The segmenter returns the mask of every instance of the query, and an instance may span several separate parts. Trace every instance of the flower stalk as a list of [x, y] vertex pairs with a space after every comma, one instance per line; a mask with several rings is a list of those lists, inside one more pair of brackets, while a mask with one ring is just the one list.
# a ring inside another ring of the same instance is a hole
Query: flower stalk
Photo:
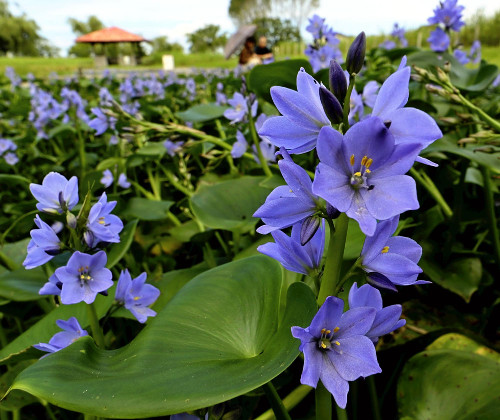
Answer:
[[325, 387], [321, 381], [319, 381], [315, 392], [316, 420], [331, 420], [332, 416], [332, 397], [329, 391]]
[[263, 389], [270, 404], [275, 414], [277, 420], [292, 420], [286, 409], [284, 405], [275, 388], [270, 381], [263, 385]]
[[87, 305], [88, 315], [93, 337], [96, 343], [99, 348], [104, 349], [105, 345], [104, 336], [101, 328], [99, 324], [99, 319], [95, 307], [93, 303]]

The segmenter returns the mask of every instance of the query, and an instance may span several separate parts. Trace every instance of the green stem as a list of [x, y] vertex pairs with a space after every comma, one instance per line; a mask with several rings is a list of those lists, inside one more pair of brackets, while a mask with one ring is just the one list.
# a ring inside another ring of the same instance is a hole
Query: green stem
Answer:
[[341, 408], [337, 405], [335, 404], [337, 419], [338, 420], [348, 420], [348, 418], [346, 410]]
[[493, 194], [493, 190], [491, 182], [491, 174], [489, 168], [482, 166], [483, 181], [485, 197], [487, 216], [489, 227], [490, 232], [492, 237], [493, 245], [495, 254], [494, 254], [496, 263], [500, 268], [500, 240], [498, 227], [496, 219], [495, 210], [495, 204]]
[[351, 96], [355, 83], [355, 79], [356, 75], [352, 74], [349, 79], [349, 84], [344, 102], [343, 111], [343, 120], [342, 127], [343, 135], [349, 128], [349, 123], [348, 118], [350, 111], [350, 100]]
[[316, 388], [315, 395], [316, 420], [332, 420], [332, 398], [330, 393], [325, 387], [321, 381], [319, 381]]
[[421, 173], [414, 168], [410, 168], [410, 173], [428, 192], [434, 199], [443, 211], [446, 217], [450, 218], [453, 216], [453, 212], [443, 197], [438, 189], [433, 182], [425, 173]]
[[374, 420], [382, 420], [377, 393], [375, 381], [373, 376], [369, 376], [366, 380], [368, 385], [371, 404], [373, 417]]
[[100, 327], [99, 322], [94, 303], [87, 305], [88, 315], [91, 328], [93, 337], [96, 343], [99, 348], [104, 349], [105, 347], [105, 343], [103, 333]]
[[[285, 408], [288, 412], [292, 409], [298, 404], [311, 392], [313, 388], [309, 386], [305, 385], [300, 385], [296, 388], [282, 400], [283, 404]], [[276, 418], [272, 409], [269, 409], [254, 420], [273, 420]]]
[[9, 223], [9, 227], [5, 230], [0, 239], [0, 243], [3, 244], [4, 241], [9, 232], [22, 220], [26, 217], [30, 216], [34, 214], [38, 213], [38, 210], [34, 210], [32, 211], [24, 214], [19, 217], [10, 224]]
[[76, 128], [79, 146], [80, 161], [81, 169], [81, 178], [83, 178], [85, 174], [86, 170], [87, 163], [85, 149], [85, 141], [81, 133], [80, 126], [78, 122], [76, 122]]
[[464, 105], [472, 111], [476, 113], [479, 117], [494, 129], [498, 132], [500, 132], [500, 122], [496, 120], [489, 115], [480, 108], [475, 105], [463, 96], [460, 94], [456, 95], [458, 96], [462, 103]]
[[334, 230], [332, 221], [328, 219], [330, 227], [330, 237], [329, 244], [326, 256], [326, 260], [324, 272], [322, 278], [321, 285], [318, 297], [318, 304], [322, 305], [328, 296], [333, 296], [337, 288], [340, 279], [340, 275], [346, 239], [349, 219], [345, 213], [341, 213], [337, 220]]
[[178, 182], [175, 178], [171, 171], [168, 170], [162, 166], [161, 165], [162, 170], [170, 183], [173, 187], [187, 196], [187, 197], [191, 197], [194, 193]]
[[261, 149], [259, 139], [255, 128], [255, 124], [252, 116], [250, 112], [249, 115], [249, 124], [251, 136], [257, 152], [261, 166], [266, 176], [271, 177], [272, 173], [269, 168], [267, 161], [264, 157]]
[[12, 420], [20, 420], [21, 418], [20, 413], [20, 409], [17, 409], [12, 411]]
[[180, 226], [182, 224], [178, 218], [170, 211], [167, 211], [167, 217], [175, 224], [173, 225]]
[[359, 265], [361, 260], [359, 259], [355, 261], [355, 262], [350, 268], [348, 271], [342, 278], [338, 283], [335, 289], [334, 295], [336, 296], [340, 291], [345, 282], [352, 276], [353, 276], [354, 272]]
[[277, 392], [275, 388], [270, 381], [263, 385], [263, 389], [275, 415], [278, 420], [291, 420], [291, 418], [283, 404], [283, 403]]
[[16, 270], [14, 269], [18, 268], [14, 261], [4, 253], [0, 250], [0, 264], [2, 265], [11, 271]]
[[148, 178], [156, 201], [161, 201], [161, 193], [157, 177], [153, 175], [152, 170], [150, 166], [146, 165], [146, 171], [148, 175]]

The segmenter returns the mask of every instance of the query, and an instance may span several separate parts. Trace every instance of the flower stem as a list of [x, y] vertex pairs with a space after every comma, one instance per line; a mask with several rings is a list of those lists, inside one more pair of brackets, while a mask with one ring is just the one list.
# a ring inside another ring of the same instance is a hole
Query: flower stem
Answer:
[[261, 166], [266, 176], [271, 177], [272, 173], [269, 168], [267, 161], [264, 157], [261, 149], [259, 139], [255, 128], [255, 124], [252, 116], [250, 112], [249, 115], [249, 124], [251, 136], [257, 152]]
[[330, 227], [330, 238], [326, 258], [325, 268], [322, 278], [321, 285], [318, 297], [318, 304], [322, 305], [328, 296], [332, 296], [334, 295], [340, 280], [340, 275], [348, 227], [349, 219], [345, 213], [341, 213], [335, 224], [335, 230], [333, 227], [333, 223], [329, 218], [328, 220]]
[[482, 166], [483, 182], [485, 197], [487, 216], [489, 227], [490, 232], [492, 237], [493, 245], [495, 254], [494, 254], [497, 265], [500, 267], [500, 240], [498, 228], [495, 213], [495, 204], [493, 195], [493, 191], [491, 181], [491, 174], [489, 168]]
[[[296, 388], [282, 400], [284, 406], [287, 411], [289, 411], [292, 409], [298, 404], [311, 392], [313, 388], [309, 386], [305, 385], [300, 385]], [[276, 418], [272, 409], [269, 409], [254, 420], [273, 420]]]
[[349, 122], [348, 118], [350, 111], [350, 100], [352, 92], [354, 88], [355, 82], [355, 76], [356, 75], [352, 74], [349, 79], [349, 84], [345, 99], [344, 98], [343, 115], [343, 120], [342, 127], [343, 135], [349, 128]]
[[450, 218], [453, 216], [453, 212], [441, 194], [439, 190], [428, 176], [426, 176], [423, 172], [421, 173], [414, 168], [410, 168], [410, 173], [428, 192], [434, 199], [443, 211], [446, 217]]
[[80, 161], [81, 169], [81, 178], [83, 178], [85, 174], [87, 162], [85, 150], [85, 141], [82, 135], [80, 128], [80, 124], [76, 121], [76, 128], [79, 146]]
[[457, 95], [461, 102], [461, 103], [474, 112], [484, 121], [492, 128], [499, 132], [500, 132], [500, 123], [485, 112], [480, 108], [475, 105], [467, 99], [460, 93]]
[[369, 388], [370, 399], [371, 403], [373, 418], [375, 420], [382, 420], [381, 414], [380, 411], [379, 404], [376, 387], [374, 378], [373, 376], [369, 376], [366, 380]]
[[99, 348], [104, 349], [105, 345], [103, 333], [100, 327], [98, 318], [94, 303], [92, 303], [87, 305], [88, 315], [93, 337], [96, 343]]
[[278, 420], [292, 420], [286, 409], [283, 403], [271, 381], [269, 381], [263, 385], [263, 389], [275, 415]]
[[347, 411], [344, 409], [343, 409], [337, 405], [336, 406], [336, 410], [337, 420], [348, 420]]
[[321, 381], [319, 381], [315, 393], [316, 420], [331, 420], [332, 416], [332, 399], [331, 395], [327, 389], [326, 389]]

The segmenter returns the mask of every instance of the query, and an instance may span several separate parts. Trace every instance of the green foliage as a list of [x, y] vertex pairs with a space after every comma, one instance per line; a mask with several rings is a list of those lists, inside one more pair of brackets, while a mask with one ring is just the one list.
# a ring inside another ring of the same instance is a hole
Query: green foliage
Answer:
[[227, 41], [227, 36], [220, 32], [220, 26], [213, 24], [208, 24], [206, 26], [186, 35], [188, 41], [190, 45], [190, 50], [192, 53], [205, 52], [209, 51], [214, 52], [225, 45]]
[[298, 29], [292, 23], [289, 19], [285, 19], [266, 17], [259, 18], [255, 18], [252, 23], [257, 25], [257, 30], [256, 37], [265, 36], [268, 41], [268, 45], [273, 46], [279, 43], [288, 41], [291, 42], [296, 42], [300, 41], [300, 34]]
[[[158, 416], [196, 409], [215, 404], [248, 392], [272, 379], [289, 366], [298, 355], [298, 343], [289, 333], [292, 325], [307, 325], [317, 308], [313, 293], [303, 284], [292, 285], [288, 291], [286, 310], [281, 320], [277, 303], [281, 290], [281, 270], [278, 263], [262, 256], [237, 261], [208, 271], [189, 281], [130, 345], [114, 351], [99, 351], [88, 337], [81, 339], [68, 348], [48, 357], [25, 369], [15, 380], [13, 390], [21, 390], [68, 409], [111, 418], [132, 418]], [[148, 398], [144, 397], [137, 389], [148, 389]]]

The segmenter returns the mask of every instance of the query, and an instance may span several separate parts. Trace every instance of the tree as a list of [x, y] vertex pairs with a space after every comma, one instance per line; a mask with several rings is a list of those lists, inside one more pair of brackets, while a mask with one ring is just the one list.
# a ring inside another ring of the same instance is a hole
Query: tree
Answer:
[[9, 11], [7, 1], [0, 0], [0, 53], [6, 54], [8, 52], [18, 55], [29, 56], [35, 56], [46, 55], [50, 50], [50, 55], [56, 52], [53, 47], [48, 44], [48, 41], [39, 34], [40, 29], [34, 20], [30, 19], [24, 14], [20, 16], [15, 16]]
[[299, 31], [289, 19], [281, 20], [283, 19], [264, 17], [254, 19], [252, 23], [258, 26], [256, 37], [264, 36], [266, 37], [270, 45], [273, 46], [281, 42], [289, 41], [290, 42], [298, 42], [300, 39]]
[[272, 0], [231, 0], [230, 3], [228, 12], [230, 17], [234, 20], [237, 25], [242, 25], [251, 23], [255, 19], [263, 18], [271, 16], [272, 12]]
[[187, 35], [188, 42], [190, 43], [190, 51], [194, 53], [195, 52], [203, 52], [210, 51], [215, 52], [219, 48], [223, 47], [227, 41], [227, 35], [222, 33], [222, 34], [219, 33], [220, 29], [219, 25], [208, 24], [204, 27], [197, 30]]
[[167, 36], [160, 36], [155, 38], [151, 40], [152, 49], [152, 53], [159, 53], [177, 51], [183, 51], [183, 46], [178, 43], [177, 42], [173, 43], [168, 42], [168, 40]]
[[[72, 31], [77, 37], [88, 33], [102, 29], [105, 27], [104, 23], [100, 19], [93, 15], [87, 18], [87, 21], [80, 21], [74, 18], [68, 18], [68, 23], [70, 24]], [[69, 53], [78, 57], [90, 57], [92, 50], [91, 46], [88, 44], [83, 44], [76, 43], [70, 48]], [[103, 54], [102, 46], [99, 46], [97, 53]]]

